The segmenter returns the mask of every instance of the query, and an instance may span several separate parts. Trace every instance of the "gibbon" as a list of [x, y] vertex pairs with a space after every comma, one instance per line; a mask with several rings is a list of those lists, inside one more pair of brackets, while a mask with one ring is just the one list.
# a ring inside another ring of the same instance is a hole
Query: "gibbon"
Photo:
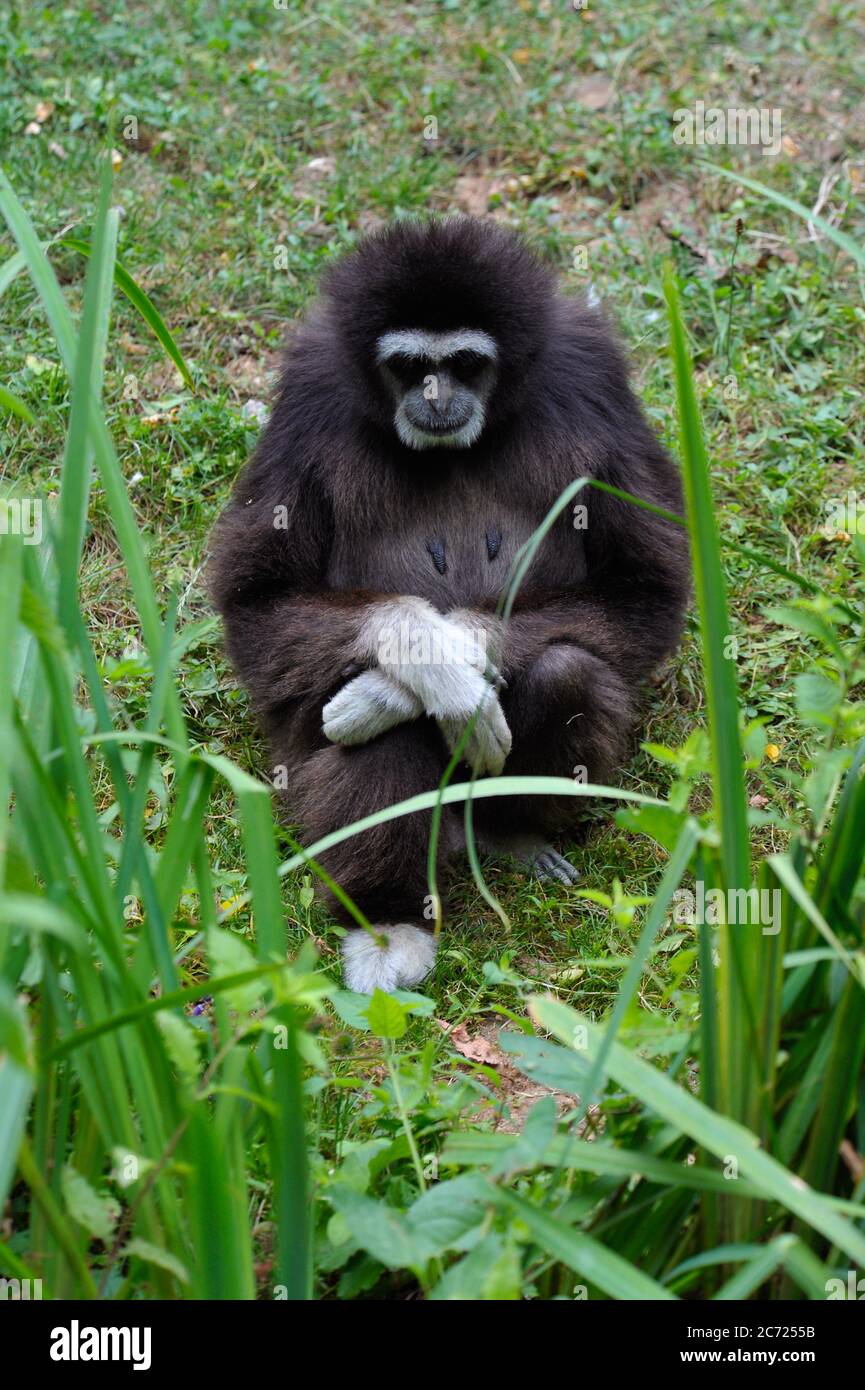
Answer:
[[[225, 625], [229, 655], [268, 737], [291, 817], [309, 842], [392, 803], [436, 788], [466, 723], [479, 712], [462, 758], [479, 774], [540, 774], [608, 780], [627, 750], [639, 685], [673, 648], [681, 629], [689, 589], [687, 540], [681, 526], [587, 486], [551, 527], [527, 572], [506, 627], [495, 612], [515, 555], [568, 484], [586, 474], [676, 513], [682, 504], [678, 475], [629, 388], [625, 361], [603, 313], [563, 294], [551, 269], [516, 235], [488, 222], [456, 218], [396, 223], [368, 237], [325, 273], [321, 296], [290, 342], [272, 415], [215, 531], [210, 584]], [[365, 832], [327, 851], [321, 864], [380, 929], [383, 946], [359, 928], [348, 932], [343, 948], [346, 982], [361, 992], [414, 985], [433, 966], [435, 941], [424, 916], [430, 813], [415, 813]], [[549, 841], [573, 830], [580, 813], [579, 798], [524, 796], [478, 800], [473, 809], [479, 838], [568, 883], [576, 874]], [[463, 847], [462, 806], [449, 806], [443, 816], [439, 853], [443, 862]], [[351, 922], [331, 898], [338, 919]]]

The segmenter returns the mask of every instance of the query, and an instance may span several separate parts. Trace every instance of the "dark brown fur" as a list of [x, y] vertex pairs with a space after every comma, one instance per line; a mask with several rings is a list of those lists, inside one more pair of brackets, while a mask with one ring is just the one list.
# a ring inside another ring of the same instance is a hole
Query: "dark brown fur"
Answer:
[[[441, 610], [493, 611], [515, 554], [568, 483], [586, 473], [673, 511], [681, 511], [679, 477], [628, 387], [623, 357], [602, 315], [560, 295], [551, 272], [513, 235], [486, 223], [461, 220], [399, 224], [367, 240], [325, 277], [324, 294], [289, 346], [275, 411], [216, 531], [211, 576], [214, 598], [224, 618], [230, 655], [269, 737], [275, 762], [287, 769], [289, 809], [309, 841], [393, 802], [437, 786], [448, 754], [436, 724], [424, 716], [356, 749], [332, 745], [322, 735], [321, 707], [357, 667], [357, 638], [370, 603], [380, 598], [418, 594]], [[502, 705], [514, 739], [504, 773], [572, 774], [583, 765], [592, 781], [608, 778], [626, 751], [638, 685], [673, 648], [681, 628], [688, 587], [687, 546], [682, 528], [589, 487], [576, 499], [589, 510], [586, 529], [575, 529], [568, 511], [555, 522], [523, 585], [504, 641]], [[376, 339], [388, 329], [483, 328], [501, 346], [500, 372], [483, 434], [471, 448], [416, 452], [402, 446], [392, 427], [392, 407], [373, 368]], [[347, 841], [323, 857], [328, 870], [375, 921], [421, 920], [429, 816], [416, 814]], [[552, 833], [573, 828], [580, 801], [527, 797], [476, 803], [482, 828]], [[441, 837], [444, 856], [460, 843], [458, 812], [451, 812]], [[432, 538], [445, 541], [447, 564], [442, 575], [426, 547]], [[491, 526], [501, 533], [501, 547], [492, 561], [484, 538]], [[274, 508], [284, 508], [285, 527], [274, 527]]]

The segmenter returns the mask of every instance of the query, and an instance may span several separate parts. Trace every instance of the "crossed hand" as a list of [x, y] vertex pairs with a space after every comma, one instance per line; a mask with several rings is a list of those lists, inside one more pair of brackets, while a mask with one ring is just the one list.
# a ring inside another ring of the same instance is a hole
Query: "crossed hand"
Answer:
[[511, 747], [511, 736], [494, 684], [499, 671], [488, 661], [485, 638], [488, 632], [468, 614], [443, 615], [421, 599], [406, 599], [380, 606], [373, 629], [366, 629], [366, 643], [377, 665], [352, 679], [323, 707], [323, 731], [330, 741], [345, 745], [362, 745], [400, 723], [412, 720], [425, 713], [436, 720], [450, 750], [454, 750], [468, 722], [477, 715], [462, 756], [478, 774], [499, 774]]

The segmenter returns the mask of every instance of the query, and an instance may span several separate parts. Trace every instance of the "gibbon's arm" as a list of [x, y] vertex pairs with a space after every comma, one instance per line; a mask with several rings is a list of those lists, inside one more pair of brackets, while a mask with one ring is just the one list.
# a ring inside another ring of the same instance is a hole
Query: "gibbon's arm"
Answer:
[[440, 721], [445, 737], [451, 742], [479, 708], [468, 755], [480, 770], [498, 770], [510, 749], [510, 734], [494, 690], [486, 678], [486, 648], [419, 597], [364, 591], [331, 591], [321, 585], [333, 532], [329, 509], [312, 480], [279, 486], [282, 500], [275, 503], [265, 487], [257, 488], [257, 464], [253, 462], [217, 527], [210, 579], [214, 602], [224, 617], [229, 653], [260, 714], [272, 724], [298, 703], [312, 705], [329, 740], [347, 744], [366, 742], [398, 723], [425, 712]]
[[322, 584], [334, 531], [329, 508], [314, 477], [301, 472], [277, 478], [264, 453], [255, 457], [242, 475], [215, 531], [209, 579], [213, 601], [223, 617], [229, 654], [259, 713], [269, 719], [290, 704], [334, 690], [350, 673], [351, 664], [357, 661], [357, 637], [367, 609], [380, 596], [370, 592], [333, 593]]

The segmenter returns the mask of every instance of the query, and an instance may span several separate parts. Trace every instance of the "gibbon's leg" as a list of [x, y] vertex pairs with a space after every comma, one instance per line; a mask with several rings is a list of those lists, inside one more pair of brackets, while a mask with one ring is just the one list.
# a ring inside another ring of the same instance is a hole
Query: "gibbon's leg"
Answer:
[[[508, 674], [508, 687], [502, 694], [502, 706], [512, 733], [513, 744], [503, 775], [550, 775], [594, 783], [608, 778], [626, 750], [633, 715], [631, 695], [623, 679], [612, 667], [583, 648], [567, 642], [553, 642], [523, 670]], [[579, 797], [522, 796], [476, 802], [479, 832], [487, 843], [492, 839], [498, 848], [535, 867], [542, 876], [573, 883], [575, 871], [546, 843], [547, 837], [575, 829], [583, 811]]]
[[[396, 818], [339, 844], [320, 856], [322, 866], [389, 941], [383, 948], [359, 927], [327, 890], [323, 894], [333, 915], [352, 927], [342, 947], [347, 987], [368, 994], [378, 987], [387, 991], [416, 984], [433, 968], [435, 941], [424, 910], [428, 893], [427, 864], [431, 811]], [[424, 718], [399, 726], [360, 746], [333, 745], [313, 752], [295, 766], [289, 798], [292, 815], [301, 822], [305, 843], [311, 843], [332, 831], [421, 792], [436, 790], [448, 757], [441, 734], [433, 720]], [[459, 847], [459, 823], [451, 808], [444, 809], [439, 844], [439, 866]]]

